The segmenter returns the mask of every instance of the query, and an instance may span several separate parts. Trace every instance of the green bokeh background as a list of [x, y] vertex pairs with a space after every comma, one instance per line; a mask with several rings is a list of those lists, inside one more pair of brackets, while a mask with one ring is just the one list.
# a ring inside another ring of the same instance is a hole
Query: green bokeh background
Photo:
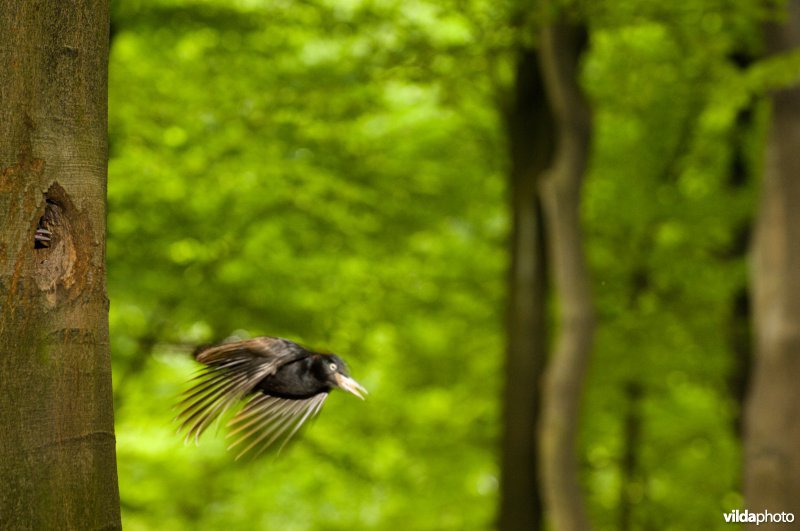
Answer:
[[[124, 527], [129, 530], [170, 529], [315, 529], [460, 530], [493, 528], [498, 500], [499, 446], [509, 221], [506, 138], [500, 111], [510, 94], [515, 51], [535, 40], [535, 16], [528, 25], [511, 22], [534, 8], [520, 3], [403, 1], [118, 0], [112, 3], [108, 264], [119, 471]], [[584, 204], [587, 250], [600, 322], [584, 402], [580, 457], [591, 517], [597, 529], [616, 529], [621, 489], [633, 489], [635, 529], [713, 529], [725, 527], [720, 513], [741, 507], [737, 399], [729, 384], [737, 364], [730, 345], [744, 340], [731, 325], [733, 303], [746, 284], [746, 260], [739, 242], [752, 217], [766, 111], [758, 96], [796, 70], [796, 58], [743, 70], [736, 57], [759, 54], [760, 2], [730, 0], [659, 3], [632, 0], [564, 4], [588, 21], [592, 40], [580, 74], [595, 113], [596, 133]], [[242, 464], [225, 451], [224, 429], [185, 446], [172, 423], [176, 398], [196, 368], [188, 353], [193, 345], [232, 336], [276, 335], [340, 354], [370, 394], [366, 402], [334, 392], [319, 418], [280, 456]], [[628, 485], [620, 484], [629, 385], [642, 388], [638, 470]], [[731, 178], [734, 161], [751, 177]]]

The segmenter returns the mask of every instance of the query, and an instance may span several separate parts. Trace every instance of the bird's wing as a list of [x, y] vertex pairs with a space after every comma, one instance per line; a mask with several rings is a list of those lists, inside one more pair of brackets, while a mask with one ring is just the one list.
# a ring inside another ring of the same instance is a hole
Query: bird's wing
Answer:
[[299, 345], [287, 339], [263, 336], [250, 339], [223, 343], [199, 348], [194, 354], [198, 362], [208, 365], [214, 365], [227, 362], [234, 358], [243, 357], [263, 361], [270, 360], [274, 361], [280, 365], [295, 360], [308, 352]]
[[197, 439], [213, 421], [234, 404], [248, 395], [263, 378], [276, 372], [279, 367], [303, 357], [307, 352], [297, 344], [281, 338], [259, 337], [253, 339], [238, 341], [202, 348], [196, 355], [197, 360], [206, 365], [194, 379], [195, 383], [183, 393], [181, 401], [177, 405], [181, 410], [176, 419], [180, 424], [179, 431], [186, 430], [186, 440]]
[[298, 400], [285, 399], [257, 393], [228, 423], [230, 430], [226, 438], [233, 438], [228, 450], [236, 448], [238, 452], [236, 460], [249, 453], [255, 458], [273, 444], [280, 441], [279, 451], [307, 420], [314, 417], [321, 409], [328, 395], [326, 391], [306, 399]]

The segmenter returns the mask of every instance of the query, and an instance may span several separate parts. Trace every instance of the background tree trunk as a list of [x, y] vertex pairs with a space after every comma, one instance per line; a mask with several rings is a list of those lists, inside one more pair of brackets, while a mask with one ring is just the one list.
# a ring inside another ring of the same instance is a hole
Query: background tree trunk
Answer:
[[[0, 529], [108, 529], [120, 527], [119, 501], [116, 472], [104, 259], [105, 241], [105, 198], [107, 161], [106, 120], [108, 32], [108, 6], [105, 0], [0, 0], [0, 161], [0, 390], [0, 479]], [[50, 230], [50, 242], [34, 243], [37, 228]]]
[[505, 530], [523, 530], [534, 531], [540, 528], [542, 519], [539, 487], [537, 426], [539, 419], [541, 386], [540, 381], [547, 351], [545, 262], [541, 206], [538, 185], [543, 171], [549, 166], [552, 156], [553, 125], [538, 64], [538, 56], [535, 50], [525, 49], [520, 51], [517, 62], [514, 101], [505, 114], [511, 158], [510, 187], [513, 224], [511, 239], [511, 261], [509, 286], [508, 343], [505, 379], [501, 493], [499, 528]]
[[637, 522], [634, 517], [634, 510], [637, 504], [643, 498], [644, 482], [640, 476], [640, 462], [643, 416], [642, 410], [643, 394], [643, 386], [637, 381], [628, 381], [625, 387], [625, 396], [626, 408], [624, 419], [623, 451], [620, 466], [620, 484], [619, 517], [618, 527], [619, 531], [628, 531], [635, 528]]
[[[772, 114], [765, 159], [762, 195], [754, 239], [752, 279], [755, 345], [754, 373], [745, 414], [745, 496], [748, 510], [792, 511], [796, 517], [800, 516], [800, 256], [800, 159], [797, 152], [800, 141], [800, 89], [793, 88], [772, 94]], [[800, 0], [791, 0], [788, 5], [789, 16], [784, 25], [769, 25], [766, 29], [766, 38], [769, 51], [775, 54], [800, 47]], [[758, 529], [770, 528], [761, 524]]]
[[578, 63], [586, 42], [586, 30], [557, 21], [545, 27], [541, 35], [541, 65], [558, 132], [554, 164], [542, 186], [548, 234], [549, 252], [559, 313], [559, 332], [554, 353], [545, 373], [541, 431], [541, 460], [545, 505], [555, 530], [581, 530], [589, 527], [579, 479], [579, 467], [576, 451], [581, 397], [593, 337], [594, 321], [587, 268], [583, 255], [580, 210], [580, 193], [589, 156], [591, 129], [591, 115], [578, 83]]

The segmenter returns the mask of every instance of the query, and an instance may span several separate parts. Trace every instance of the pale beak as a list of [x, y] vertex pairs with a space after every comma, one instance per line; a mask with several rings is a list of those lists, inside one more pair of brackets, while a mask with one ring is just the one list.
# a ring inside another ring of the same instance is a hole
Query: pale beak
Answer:
[[341, 389], [351, 393], [363, 400], [364, 400], [364, 395], [368, 394], [367, 390], [352, 378], [343, 375], [339, 373], [335, 373], [334, 378], [338, 387]]

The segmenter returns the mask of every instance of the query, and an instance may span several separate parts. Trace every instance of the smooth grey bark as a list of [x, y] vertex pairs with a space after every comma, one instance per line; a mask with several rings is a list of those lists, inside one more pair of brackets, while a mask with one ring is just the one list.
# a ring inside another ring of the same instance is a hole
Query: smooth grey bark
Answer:
[[588, 269], [583, 253], [583, 240], [580, 215], [581, 191], [588, 163], [592, 125], [590, 109], [578, 82], [579, 61], [586, 44], [585, 28], [568, 24], [562, 20], [557, 20], [545, 26], [541, 34], [541, 66], [547, 94], [554, 112], [557, 134], [555, 159], [542, 185], [552, 278], [557, 298], [559, 329], [552, 358], [545, 371], [540, 434], [540, 455], [545, 505], [548, 517], [556, 531], [584, 530], [590, 528], [580, 482], [577, 441], [584, 382], [592, 345], [595, 320], [591, 299]]
[[[793, 512], [796, 518], [800, 518], [800, 157], [797, 150], [800, 145], [800, 88], [795, 87], [776, 92], [770, 96], [772, 111], [763, 170], [763, 181], [752, 255], [751, 283], [754, 321], [755, 350], [752, 379], [745, 410], [744, 463], [744, 486], [746, 506], [750, 511]], [[766, 29], [767, 48], [771, 54], [781, 54], [800, 47], [800, 0], [789, 0], [788, 17], [782, 24], [769, 24]], [[785, 528], [785, 524], [762, 525], [758, 529]]]
[[[0, 228], [0, 427], [0, 529], [120, 529], [119, 500], [116, 471], [104, 258], [106, 213], [108, 8], [106, 0], [0, 0]], [[34, 243], [38, 228], [50, 231], [50, 242]]]

